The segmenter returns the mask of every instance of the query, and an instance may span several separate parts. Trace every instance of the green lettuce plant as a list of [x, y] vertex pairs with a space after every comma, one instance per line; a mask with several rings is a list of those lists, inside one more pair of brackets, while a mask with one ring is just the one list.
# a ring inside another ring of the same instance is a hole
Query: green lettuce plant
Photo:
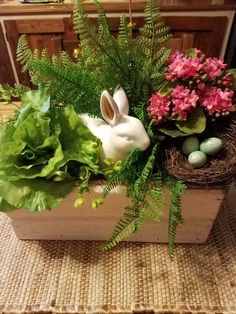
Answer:
[[87, 167], [88, 171], [95, 174], [99, 173], [99, 155], [101, 144], [99, 140], [94, 136], [90, 132], [79, 119], [72, 106], [57, 108], [50, 105], [50, 98], [41, 88], [37, 91], [28, 91], [22, 98], [21, 107], [17, 117], [13, 122], [5, 123], [0, 126], [0, 200], [1, 210], [7, 210], [17, 208], [26, 208], [32, 211], [40, 211], [56, 207], [59, 203], [70, 191], [75, 183], [75, 179], [72, 173], [76, 170], [80, 171], [81, 167]]

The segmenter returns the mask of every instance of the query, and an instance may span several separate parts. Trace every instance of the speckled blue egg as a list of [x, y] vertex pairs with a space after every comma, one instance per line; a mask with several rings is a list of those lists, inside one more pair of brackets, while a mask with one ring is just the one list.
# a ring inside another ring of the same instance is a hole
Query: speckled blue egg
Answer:
[[184, 154], [188, 155], [193, 152], [196, 151], [200, 150], [199, 149], [200, 144], [198, 138], [195, 136], [189, 136], [189, 137], [185, 139], [182, 145], [182, 150]]
[[201, 151], [195, 151], [191, 153], [190, 154], [188, 157], [188, 162], [195, 168], [200, 168], [204, 166], [207, 162], [207, 157], [205, 153]]
[[200, 150], [206, 154], [209, 155], [213, 155], [217, 153], [222, 147], [222, 140], [216, 137], [212, 137], [204, 140], [200, 145]]

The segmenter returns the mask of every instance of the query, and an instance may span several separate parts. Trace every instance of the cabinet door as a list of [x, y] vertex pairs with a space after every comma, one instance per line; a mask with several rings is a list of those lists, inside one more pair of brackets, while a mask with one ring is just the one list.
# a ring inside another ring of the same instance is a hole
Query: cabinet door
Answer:
[[[190, 17], [186, 16], [165, 16], [164, 18], [167, 25], [169, 25], [173, 36], [172, 46], [174, 50], [178, 49], [183, 50], [192, 47], [201, 49], [204, 53], [210, 56], [220, 56], [220, 54], [228, 21], [226, 16], [194, 16]], [[179, 44], [179, 47], [174, 46]]]
[[49, 55], [58, 55], [62, 50], [66, 50], [70, 54], [72, 55], [73, 51], [78, 45], [77, 36], [74, 34], [72, 22], [70, 18], [54, 18], [48, 19], [36, 19], [12, 20], [4, 21], [7, 33], [7, 37], [15, 63], [16, 69], [19, 79], [21, 83], [26, 85], [30, 85], [29, 78], [27, 74], [21, 72], [22, 66], [16, 60], [16, 53], [17, 45], [19, 38], [22, 34], [26, 35], [28, 44], [31, 49], [37, 49], [41, 50], [47, 47]]
[[4, 83], [13, 84], [14, 84], [15, 80], [8, 53], [4, 37], [1, 25], [0, 26], [0, 45], [1, 49], [0, 58], [0, 68], [1, 66], [0, 73], [0, 84]]
[[[170, 31], [172, 35], [169, 45], [173, 51], [177, 50], [184, 51], [191, 48], [196, 48], [200, 49], [209, 56], [214, 56], [219, 57], [223, 43], [228, 21], [228, 18], [225, 16], [162, 16], [167, 26], [170, 26]], [[119, 18], [112, 18], [108, 21], [111, 27], [111, 31], [115, 34], [119, 31]], [[135, 24], [134, 31], [134, 36], [138, 33], [138, 28], [144, 24], [144, 17], [134, 17], [133, 20]]]

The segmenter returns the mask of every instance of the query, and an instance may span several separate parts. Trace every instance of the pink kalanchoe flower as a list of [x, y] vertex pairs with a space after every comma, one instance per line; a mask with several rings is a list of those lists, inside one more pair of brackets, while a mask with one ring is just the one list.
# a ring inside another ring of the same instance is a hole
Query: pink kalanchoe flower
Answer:
[[172, 98], [173, 108], [173, 113], [177, 115], [179, 119], [184, 120], [187, 118], [188, 111], [191, 109], [196, 107], [197, 103], [197, 102], [199, 98], [195, 91], [184, 87], [184, 86], [177, 85], [173, 90], [172, 93], [173, 100]]
[[181, 52], [177, 50], [177, 51], [174, 52], [169, 56], [168, 63], [173, 63], [176, 59], [180, 59], [185, 56], [184, 55], [182, 52]]
[[199, 72], [202, 68], [201, 58], [199, 57], [190, 57], [186, 56], [182, 53], [177, 53], [179, 54], [176, 54], [170, 59], [171, 61], [169, 65], [167, 75], [167, 79], [170, 80], [181, 78], [184, 79], [193, 78], [199, 76]]
[[213, 79], [222, 74], [223, 71], [227, 65], [228, 64], [224, 64], [222, 59], [214, 58], [207, 58], [203, 64], [203, 69], [206, 73], [208, 77], [208, 78]]
[[227, 91], [220, 90], [222, 89], [215, 87], [206, 87], [200, 97], [200, 105], [206, 109], [209, 113], [231, 111], [235, 110], [232, 102], [232, 98], [234, 94], [235, 93], [231, 90]]
[[226, 87], [228, 87], [232, 85], [232, 75], [229, 73], [225, 75], [222, 80], [222, 84]]
[[205, 55], [200, 49], [196, 48], [194, 48], [195, 54], [196, 52], [196, 57], [203, 59], [204, 59]]
[[170, 107], [170, 100], [168, 96], [162, 96], [158, 93], [154, 94], [153, 94], [151, 98], [149, 100], [151, 104], [146, 108], [150, 111], [151, 115], [155, 122], [155, 124], [158, 124], [163, 118], [168, 116], [169, 115]]
[[203, 91], [205, 88], [205, 83], [201, 82], [197, 84], [197, 88], [201, 91]]

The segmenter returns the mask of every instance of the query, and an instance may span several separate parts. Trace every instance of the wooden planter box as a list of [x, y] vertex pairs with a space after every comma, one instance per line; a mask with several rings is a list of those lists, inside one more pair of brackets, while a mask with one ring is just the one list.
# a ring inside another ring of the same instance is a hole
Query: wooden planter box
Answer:
[[[57, 209], [52, 210], [39, 213], [32, 213], [23, 209], [17, 210], [8, 214], [11, 219], [11, 223], [15, 232], [19, 239], [56, 240], [106, 240], [112, 232], [114, 227], [119, 219], [123, 216], [123, 209], [128, 203], [124, 192], [121, 188], [108, 195], [103, 205], [96, 209], [92, 209], [87, 204], [77, 210], [73, 205], [76, 195], [75, 191], [70, 194]], [[221, 186], [215, 186], [208, 189], [189, 186], [182, 196], [182, 200], [183, 216], [185, 220], [185, 224], [178, 229], [176, 243], [204, 243], [207, 239], [214, 221], [223, 199], [223, 192]], [[167, 192], [166, 194], [166, 204], [163, 217], [160, 222], [155, 223], [151, 222], [146, 222], [141, 230], [127, 239], [127, 241], [156, 242], [166, 243], [168, 239], [167, 235], [168, 225], [168, 215], [167, 210], [171, 200]], [[98, 196], [102, 189], [100, 186], [93, 186], [93, 195]], [[86, 203], [91, 203], [91, 200]]]

